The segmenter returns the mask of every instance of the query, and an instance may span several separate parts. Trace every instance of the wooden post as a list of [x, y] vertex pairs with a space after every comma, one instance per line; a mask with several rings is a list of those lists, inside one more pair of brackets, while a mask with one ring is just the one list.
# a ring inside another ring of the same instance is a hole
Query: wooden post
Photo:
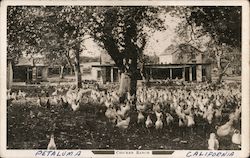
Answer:
[[120, 84], [121, 78], [121, 72], [118, 68], [118, 81]]
[[183, 67], [182, 72], [182, 80], [183, 78], [185, 82], [185, 67]]
[[152, 72], [152, 68], [149, 68], [149, 78], [150, 80], [153, 79]]
[[27, 66], [26, 73], [26, 81], [29, 81], [29, 68]]
[[37, 71], [36, 67], [33, 67], [32, 70], [33, 70], [32, 73], [32, 79], [34, 82], [37, 78]]
[[174, 79], [172, 77], [172, 68], [170, 68], [170, 79]]
[[201, 82], [202, 80], [202, 66], [201, 65], [197, 65], [196, 68], [196, 78], [197, 82]]
[[192, 66], [190, 66], [189, 69], [189, 81], [192, 81]]
[[113, 67], [111, 67], [110, 76], [111, 74], [111, 82], [114, 82], [114, 76]]
[[210, 65], [206, 65], [206, 79], [209, 81], [211, 81], [212, 77], [211, 79], [211, 65], [209, 64]]

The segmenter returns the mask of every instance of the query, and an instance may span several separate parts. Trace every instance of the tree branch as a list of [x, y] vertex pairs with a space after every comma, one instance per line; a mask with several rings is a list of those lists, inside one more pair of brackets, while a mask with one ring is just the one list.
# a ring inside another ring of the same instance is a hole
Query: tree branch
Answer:
[[102, 41], [106, 50], [108, 51], [108, 53], [114, 61], [119, 68], [121, 68], [123, 64], [122, 59], [123, 61], [124, 56], [125, 55], [121, 54], [117, 46], [116, 42], [114, 38], [110, 36], [106, 36], [106, 40], [104, 40]]
[[231, 61], [229, 61], [221, 73], [221, 75], [224, 75], [225, 74], [227, 69], [228, 69], [230, 64], [231, 64]]

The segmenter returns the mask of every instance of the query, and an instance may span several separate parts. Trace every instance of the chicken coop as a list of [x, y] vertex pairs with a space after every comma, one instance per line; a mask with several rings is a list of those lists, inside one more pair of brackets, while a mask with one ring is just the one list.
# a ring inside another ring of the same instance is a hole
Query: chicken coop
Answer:
[[35, 82], [45, 81], [47, 80], [48, 72], [48, 67], [42, 58], [32, 59], [34, 58], [29, 59], [27, 58], [21, 57], [15, 65], [13, 65], [13, 82], [24, 82], [28, 83]]
[[[178, 79], [183, 79], [186, 81], [196, 81], [200, 82], [205, 81], [210, 81], [211, 79], [211, 64], [209, 63], [191, 63], [187, 64], [157, 64], [145, 65], [146, 77], [147, 79], [154, 80]], [[98, 80], [102, 79], [104, 83], [109, 82], [119, 82], [120, 75], [118, 69], [115, 65], [107, 64], [105, 65], [93, 65], [92, 68], [92, 73], [95, 73], [96, 75], [95, 79]], [[138, 74], [138, 80], [141, 80], [142, 77]]]
[[148, 79], [155, 79], [159, 80], [172, 79], [183, 79], [186, 81], [199, 81], [197, 82], [204, 81], [210, 81], [211, 79], [211, 64], [209, 63], [188, 63], [186, 64], [158, 64], [146, 65], [145, 67], [146, 71], [146, 75]]

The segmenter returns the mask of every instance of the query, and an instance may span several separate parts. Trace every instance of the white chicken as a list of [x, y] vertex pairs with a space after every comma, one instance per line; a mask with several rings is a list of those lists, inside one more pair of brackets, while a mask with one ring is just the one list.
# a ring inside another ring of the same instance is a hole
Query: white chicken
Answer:
[[222, 116], [222, 110], [220, 109], [216, 109], [215, 112], [215, 117], [217, 118], [221, 118]]
[[42, 102], [40, 96], [37, 101], [37, 106], [40, 107], [42, 106]]
[[124, 120], [119, 120], [116, 125], [116, 127], [120, 128], [118, 129], [123, 129], [123, 130], [128, 128], [130, 121], [130, 117], [128, 117]]
[[141, 111], [139, 111], [138, 116], [137, 122], [138, 124], [144, 122], [145, 117], [144, 116]]
[[187, 126], [189, 127], [193, 127], [191, 126], [195, 125], [194, 118], [192, 114], [186, 116], [187, 118]]
[[108, 121], [115, 123], [117, 116], [116, 110], [110, 107], [109, 109], [108, 107], [105, 113], [105, 116], [110, 120]]
[[235, 129], [234, 132], [234, 134], [232, 136], [232, 143], [239, 145], [241, 145], [241, 135], [239, 130]]
[[130, 104], [131, 103], [127, 102], [125, 107], [124, 108], [125, 112], [128, 112], [130, 109]]
[[159, 103], [157, 103], [153, 105], [153, 111], [156, 112], [160, 112], [161, 110]]
[[213, 112], [209, 112], [209, 114], [208, 112], [206, 118], [209, 124], [212, 124], [213, 117], [213, 115], [214, 117]]
[[161, 129], [163, 128], [163, 124], [162, 119], [161, 117], [157, 117], [157, 121], [155, 122], [155, 126], [156, 130]]
[[131, 95], [128, 91], [127, 93], [127, 99], [130, 103], [131, 102], [135, 99], [135, 94]]
[[16, 92], [12, 92], [11, 97], [12, 99], [17, 100], [17, 96]]
[[241, 112], [240, 109], [236, 108], [235, 112], [234, 112], [229, 115], [229, 119], [231, 120], [238, 121], [240, 117]]
[[8, 89], [7, 92], [7, 100], [10, 100], [11, 98], [11, 89]]
[[23, 92], [20, 90], [19, 89], [17, 96], [19, 99], [23, 97]]
[[221, 105], [221, 101], [220, 103], [219, 99], [216, 99], [216, 101], [215, 105], [218, 107], [222, 106]]
[[108, 108], [110, 107], [112, 103], [111, 102], [109, 97], [106, 101], [105, 99], [104, 105]]
[[35, 115], [33, 111], [31, 109], [30, 112], [30, 117], [31, 119], [35, 118]]
[[41, 93], [43, 95], [46, 93], [42, 88]]
[[139, 111], [144, 112], [146, 109], [146, 104], [141, 103], [137, 103], [136, 105], [136, 109]]
[[52, 94], [52, 96], [57, 96], [58, 92], [57, 88]]
[[50, 141], [47, 147], [47, 150], [56, 150], [57, 149], [54, 138], [54, 134], [51, 134]]
[[171, 114], [167, 113], [166, 114], [166, 119], [167, 125], [170, 125], [174, 120], [174, 119]]
[[[123, 109], [125, 108], [121, 108], [121, 109], [116, 111], [118, 116], [121, 116], [119, 117], [123, 118], [125, 117], [126, 111]], [[121, 107], [123, 107], [122, 105]]]
[[153, 126], [153, 123], [149, 115], [147, 117], [146, 123], [145, 121], [146, 128], [149, 128]]
[[40, 110], [37, 115], [37, 117], [39, 117], [43, 116], [43, 114]]
[[217, 130], [217, 134], [219, 137], [223, 137], [228, 135], [232, 132], [233, 128], [232, 129], [233, 121], [234, 120], [230, 120], [223, 125], [218, 127]]
[[216, 137], [215, 133], [210, 133], [210, 137], [208, 141], [208, 149], [211, 150], [218, 150], [219, 148], [219, 142]]
[[76, 101], [73, 101], [71, 105], [71, 106], [73, 110], [74, 111], [78, 111], [80, 108], [79, 102], [76, 103]]
[[180, 117], [179, 119], [179, 127], [181, 127], [185, 126], [184, 122]]
[[100, 105], [104, 104], [106, 100], [107, 99], [103, 96], [101, 96], [100, 99], [99, 104], [100, 102]]
[[187, 116], [185, 114], [183, 117], [179, 117], [179, 127], [182, 127], [187, 126], [188, 122]]
[[162, 118], [162, 114], [163, 116], [162, 112], [159, 112], [155, 111], [155, 114], [157, 118]]

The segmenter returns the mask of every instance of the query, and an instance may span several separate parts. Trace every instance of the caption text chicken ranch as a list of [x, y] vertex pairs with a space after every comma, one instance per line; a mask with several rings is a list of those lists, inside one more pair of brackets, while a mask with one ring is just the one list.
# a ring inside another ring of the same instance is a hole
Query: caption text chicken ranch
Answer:
[[119, 154], [117, 155], [124, 154], [150, 154], [150, 151], [115, 151], [115, 154]]

